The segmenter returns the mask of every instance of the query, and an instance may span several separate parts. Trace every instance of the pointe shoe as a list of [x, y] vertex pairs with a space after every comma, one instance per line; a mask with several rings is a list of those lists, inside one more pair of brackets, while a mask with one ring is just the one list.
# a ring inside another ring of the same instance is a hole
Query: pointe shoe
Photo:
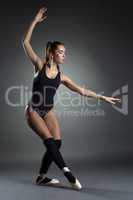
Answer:
[[82, 189], [82, 186], [76, 177], [76, 182], [74, 183], [70, 183], [73, 189], [79, 190]]
[[61, 186], [61, 184], [59, 180], [55, 178], [53, 178], [53, 180], [52, 178], [50, 182], [49, 180], [49, 182], [44, 184], [44, 185], [53, 186]]
[[52, 179], [45, 177], [38, 176], [35, 182], [37, 185], [41, 185], [54, 186], [59, 186], [60, 185], [60, 181], [59, 180], [54, 178]]

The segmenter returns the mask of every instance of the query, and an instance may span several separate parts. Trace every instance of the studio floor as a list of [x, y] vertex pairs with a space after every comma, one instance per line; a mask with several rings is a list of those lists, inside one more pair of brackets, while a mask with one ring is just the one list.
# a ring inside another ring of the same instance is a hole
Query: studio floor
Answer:
[[49, 171], [49, 177], [54, 177], [60, 179], [63, 185], [62, 187], [38, 186], [34, 184], [34, 180], [36, 176], [37, 170], [40, 164], [36, 161], [6, 162], [1, 163], [0, 174], [0, 199], [3, 200], [47, 200], [69, 200], [114, 200], [133, 200], [133, 166], [125, 164], [109, 164], [103, 163], [104, 164], [95, 163], [91, 163], [82, 161], [75, 161], [71, 160], [70, 164], [74, 173], [79, 179], [83, 187], [80, 191], [73, 190], [60, 170], [53, 164], [52, 165]]

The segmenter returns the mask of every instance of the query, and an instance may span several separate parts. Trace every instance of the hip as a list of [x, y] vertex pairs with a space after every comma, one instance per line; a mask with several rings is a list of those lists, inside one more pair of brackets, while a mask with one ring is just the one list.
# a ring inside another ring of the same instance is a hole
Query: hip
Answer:
[[43, 117], [54, 107], [54, 105], [46, 106], [34, 106], [29, 102], [25, 107], [25, 113], [28, 112], [33, 112], [34, 111], [38, 113], [40, 117], [44, 118]]

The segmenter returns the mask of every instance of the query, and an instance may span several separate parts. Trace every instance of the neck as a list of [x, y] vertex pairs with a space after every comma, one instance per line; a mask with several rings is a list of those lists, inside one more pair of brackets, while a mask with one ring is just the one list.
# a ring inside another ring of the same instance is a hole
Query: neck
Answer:
[[53, 65], [48, 64], [48, 68], [51, 70], [53, 70], [58, 69], [57, 65], [54, 61], [52, 64]]

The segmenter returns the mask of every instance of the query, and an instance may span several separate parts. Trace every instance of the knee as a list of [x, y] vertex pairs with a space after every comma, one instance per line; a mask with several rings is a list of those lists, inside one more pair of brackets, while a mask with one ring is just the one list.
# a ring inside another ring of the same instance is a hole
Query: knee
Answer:
[[57, 146], [58, 149], [60, 149], [62, 144], [62, 140], [60, 139], [56, 139], [55, 142]]
[[56, 145], [57, 148], [60, 149], [62, 144], [62, 143], [61, 139], [55, 139], [51, 137], [52, 138], [45, 139], [44, 138], [43, 143], [47, 148], [48, 150], [49, 145], [52, 144]]

